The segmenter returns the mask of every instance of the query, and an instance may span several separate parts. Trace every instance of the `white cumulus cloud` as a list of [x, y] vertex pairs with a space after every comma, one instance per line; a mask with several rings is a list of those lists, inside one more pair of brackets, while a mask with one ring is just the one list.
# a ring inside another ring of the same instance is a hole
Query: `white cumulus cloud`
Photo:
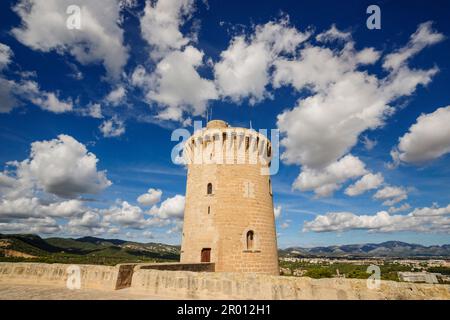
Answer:
[[85, 210], [81, 201], [74, 199], [55, 202], [47, 204], [43, 203], [36, 197], [26, 198], [28, 197], [20, 197], [22, 198], [9, 199], [5, 198], [0, 200], [0, 221], [19, 219], [24, 219], [33, 217], [38, 218], [52, 217], [57, 218], [64, 218], [76, 216], [84, 212]]
[[415, 33], [411, 35], [410, 40], [407, 45], [394, 52], [387, 55], [384, 60], [383, 67], [386, 69], [398, 69], [404, 65], [407, 60], [418, 53], [426, 47], [437, 43], [441, 41], [445, 38], [443, 34], [436, 32], [432, 29], [432, 22], [421, 23]]
[[111, 117], [113, 118], [103, 121], [99, 127], [99, 128], [102, 133], [104, 137], [116, 137], [120, 136], [124, 134], [126, 129], [125, 126], [124, 122], [116, 116]]
[[157, 203], [161, 200], [162, 192], [162, 190], [158, 189], [150, 188], [147, 192], [147, 193], [140, 195], [137, 199], [138, 202], [142, 205], [148, 206], [153, 205]]
[[345, 32], [338, 29], [335, 24], [333, 24], [330, 29], [317, 35], [316, 40], [320, 42], [329, 42], [339, 40], [350, 40], [352, 37], [351, 32]]
[[15, 233], [25, 233], [29, 234], [32, 233], [53, 234], [58, 232], [62, 229], [56, 220], [49, 217], [45, 218], [31, 218], [25, 219], [18, 221], [12, 222], [8, 222], [4, 223], [0, 221], [0, 232]]
[[153, 73], [148, 74], [142, 66], [136, 68], [131, 79], [132, 83], [143, 88], [146, 93], [146, 100], [150, 103], [157, 103], [159, 107], [158, 113], [156, 117], [161, 120], [169, 120], [182, 122], [185, 118], [185, 113], [195, 115], [200, 115], [204, 114], [209, 100], [216, 99], [217, 95], [216, 89], [213, 81], [203, 78], [198, 74], [197, 69], [203, 65], [203, 53], [192, 46], [186, 46], [183, 51], [174, 51], [168, 54], [157, 64], [156, 69]]
[[181, 195], [175, 195], [175, 196], [167, 199], [162, 202], [158, 208], [158, 206], [154, 206], [150, 209], [149, 213], [154, 216], [163, 219], [168, 219], [172, 218], [177, 219], [182, 219], [184, 214], [185, 197]]
[[0, 71], [10, 64], [13, 53], [9, 46], [2, 43], [0, 43]]
[[126, 96], [126, 89], [122, 86], [118, 86], [118, 87], [109, 92], [107, 96], [105, 98], [106, 102], [110, 103], [111, 105], [116, 106], [123, 102]]
[[[33, 49], [45, 52], [54, 51], [58, 53], [71, 53], [81, 64], [99, 63], [103, 64], [110, 78], [118, 79], [128, 58], [128, 50], [123, 41], [123, 31], [120, 26], [121, 17], [120, 13], [122, 4], [120, 0], [102, 1], [96, 1], [82, 0], [75, 3], [71, 0], [21, 0], [12, 8], [21, 18], [21, 25], [12, 30], [12, 34], [23, 44]], [[81, 29], [67, 29], [67, 20], [69, 16], [66, 11], [69, 6], [77, 4], [81, 10]]]
[[345, 195], [346, 194], [350, 196], [354, 196], [359, 195], [369, 190], [375, 189], [379, 187], [384, 181], [384, 179], [381, 173], [373, 174], [374, 173], [369, 173], [365, 175], [362, 178], [356, 182], [348, 187], [345, 191]]
[[189, 43], [191, 39], [181, 33], [180, 28], [191, 15], [195, 9], [194, 4], [194, 0], [167, 0], [149, 1], [147, 0], [145, 5], [144, 12], [140, 20], [142, 36], [152, 48], [151, 55], [156, 60], [163, 57], [170, 52], [181, 48]]
[[[387, 76], [381, 78], [364, 70], [364, 66], [379, 61], [381, 54], [372, 48], [366, 48], [359, 51], [355, 49], [354, 41], [349, 38], [339, 42], [342, 48], [308, 45], [299, 51], [299, 55], [289, 59], [280, 59], [275, 62], [275, 70], [273, 76], [273, 86], [278, 87], [289, 85], [300, 92], [307, 92], [306, 96], [299, 99], [294, 107], [278, 114], [277, 125], [283, 137], [281, 141], [284, 151], [281, 157], [286, 164], [296, 164], [302, 166], [302, 170], [322, 170], [347, 154], [358, 142], [359, 137], [363, 132], [381, 127], [387, 118], [397, 110], [392, 105], [397, 99], [412, 94], [419, 85], [427, 85], [438, 71], [436, 67], [426, 70], [408, 68], [408, 60], [426, 46], [419, 46], [414, 50], [414, 54], [409, 54], [394, 68], [387, 68]], [[434, 40], [428, 44], [436, 43], [442, 38], [440, 34], [430, 29], [430, 24], [421, 24], [404, 49], [409, 48], [425, 34]], [[324, 184], [322, 194], [329, 194], [337, 186]], [[384, 61], [392, 59], [388, 57]]]
[[450, 152], [450, 106], [440, 108], [429, 114], [423, 114], [417, 118], [416, 123], [411, 126], [408, 132], [399, 139], [399, 143], [397, 147], [394, 151], [398, 161], [409, 163], [422, 163], [436, 159]]
[[61, 134], [56, 139], [45, 141], [37, 141], [32, 143], [29, 158], [20, 162], [16, 161], [8, 163], [14, 168], [12, 177], [9, 171], [2, 174], [9, 177], [9, 181], [13, 186], [3, 191], [7, 197], [19, 197], [36, 188], [51, 194], [63, 197], [74, 197], [84, 194], [94, 194], [100, 192], [112, 183], [107, 179], [105, 171], [97, 171], [97, 165], [98, 159], [94, 154], [89, 152], [85, 146], [70, 136]]
[[437, 232], [450, 233], [450, 221], [449, 217], [450, 211], [450, 205], [443, 208], [432, 207], [416, 209], [406, 215], [392, 215], [385, 211], [378, 212], [374, 215], [359, 215], [349, 212], [331, 212], [324, 215], [319, 215], [313, 220], [304, 223], [303, 231], [324, 232], [340, 232], [352, 230], [366, 230], [374, 232], [393, 232], [404, 231], [427, 232]]
[[220, 61], [215, 64], [214, 68], [215, 78], [220, 92], [222, 96], [231, 98], [232, 101], [239, 102], [243, 99], [249, 97], [251, 104], [260, 101], [267, 95], [266, 90], [266, 86], [269, 82], [270, 78], [269, 70], [277, 58], [283, 53], [293, 53], [298, 45], [303, 42], [310, 36], [309, 32], [302, 33], [289, 25], [288, 17], [279, 21], [269, 22], [264, 25], [260, 25], [256, 26], [254, 34], [249, 37], [242, 35], [233, 38], [228, 48], [222, 52]]
[[390, 186], [385, 186], [385, 187], [379, 190], [374, 194], [373, 198], [379, 200], [384, 200], [383, 205], [387, 206], [391, 206], [408, 198], [408, 194], [407, 190], [402, 187]]
[[313, 190], [317, 196], [321, 197], [330, 195], [341, 187], [341, 184], [350, 179], [359, 177], [367, 173], [364, 163], [359, 158], [352, 155], [346, 155], [346, 156], [320, 170], [314, 169], [303, 166], [302, 171], [293, 184], [293, 188], [303, 191], [309, 191]]
[[405, 211], [410, 209], [412, 207], [407, 203], [405, 203], [397, 207], [390, 207], [388, 210], [389, 213], [395, 213]]
[[127, 201], [123, 201], [120, 205], [112, 207], [103, 211], [104, 219], [107, 222], [115, 223], [121, 226], [127, 227], [135, 229], [144, 229], [147, 225], [147, 221], [144, 217], [144, 214], [142, 209], [136, 206], [131, 205]]
[[81, 111], [81, 113], [82, 115], [89, 116], [93, 118], [99, 119], [103, 118], [102, 112], [102, 108], [100, 104], [98, 103], [90, 103], [86, 108]]

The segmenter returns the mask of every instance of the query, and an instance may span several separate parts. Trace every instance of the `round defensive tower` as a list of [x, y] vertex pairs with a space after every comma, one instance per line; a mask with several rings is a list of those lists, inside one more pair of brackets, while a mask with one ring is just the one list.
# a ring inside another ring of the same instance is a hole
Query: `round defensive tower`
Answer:
[[203, 130], [196, 131], [185, 144], [184, 155], [188, 168], [187, 177], [186, 198], [181, 253], [181, 263], [213, 262], [217, 272], [251, 272], [278, 275], [279, 273], [276, 235], [271, 182], [269, 172], [271, 153], [271, 145], [267, 137], [251, 129], [232, 127], [222, 120], [211, 120]]

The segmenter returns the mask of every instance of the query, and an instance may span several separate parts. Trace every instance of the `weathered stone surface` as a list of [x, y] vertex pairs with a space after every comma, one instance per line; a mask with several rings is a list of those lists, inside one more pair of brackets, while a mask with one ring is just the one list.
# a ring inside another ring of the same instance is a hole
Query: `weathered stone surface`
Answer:
[[[303, 277], [288, 277], [249, 273], [192, 272], [186, 271], [167, 271], [135, 268], [131, 281], [131, 287], [119, 290], [114, 290], [118, 282], [118, 267], [114, 267], [87, 265], [79, 265], [81, 272], [81, 290], [67, 290], [66, 282], [68, 277], [67, 268], [71, 265], [57, 264], [29, 263], [0, 263], [0, 299], [16, 298], [29, 299], [53, 299], [57, 292], [61, 294], [60, 299], [101, 299], [114, 295], [112, 292], [123, 292], [122, 298], [137, 299], [145, 298], [194, 299], [358, 299], [450, 299], [450, 285], [404, 283], [389, 281], [381, 281], [380, 289], [368, 289], [365, 280], [336, 278], [337, 279], [314, 279]], [[24, 292], [20, 297], [20, 287]]]
[[167, 271], [145, 270], [135, 270], [131, 288], [131, 292], [141, 293], [146, 292], [153, 295], [182, 299], [313, 299], [365, 300], [380, 299], [450, 299], [450, 285], [417, 284], [403, 283], [391, 281], [381, 281], [380, 289], [368, 289], [366, 280], [354, 279], [314, 279], [303, 277], [288, 277], [259, 274], [239, 273], [200, 273], [177, 271]]
[[34, 263], [0, 263], [0, 282], [6, 282], [22, 284], [34, 284], [53, 285], [67, 287], [67, 280], [71, 271], [68, 267], [75, 266], [80, 268], [81, 288], [91, 288], [115, 290], [118, 278], [118, 268], [110, 266], [82, 265], [56, 264]]

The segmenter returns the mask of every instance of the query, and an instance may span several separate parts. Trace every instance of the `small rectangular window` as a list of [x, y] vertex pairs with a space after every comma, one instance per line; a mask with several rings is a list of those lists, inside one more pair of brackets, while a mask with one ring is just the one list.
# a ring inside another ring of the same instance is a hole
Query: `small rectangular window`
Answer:
[[213, 192], [213, 188], [211, 183], [208, 183], [207, 188], [207, 194], [212, 194]]
[[246, 242], [247, 250], [253, 250], [254, 246], [254, 231], [250, 230], [247, 232], [246, 239], [247, 240]]

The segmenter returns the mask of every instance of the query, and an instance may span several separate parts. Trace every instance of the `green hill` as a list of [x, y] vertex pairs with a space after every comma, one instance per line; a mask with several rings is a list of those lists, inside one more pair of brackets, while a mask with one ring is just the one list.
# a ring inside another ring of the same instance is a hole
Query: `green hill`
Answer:
[[[137, 262], [164, 262], [179, 261], [179, 247], [157, 243], [140, 243], [132, 242], [116, 239], [105, 239], [90, 237], [85, 237], [77, 239], [55, 237], [44, 239], [36, 235], [22, 234], [0, 234], [0, 261], [23, 261], [57, 263], [78, 263], [114, 265], [118, 263]], [[27, 254], [35, 257], [31, 258], [18, 257], [22, 254]], [[5, 250], [9, 250], [7, 254]]]

